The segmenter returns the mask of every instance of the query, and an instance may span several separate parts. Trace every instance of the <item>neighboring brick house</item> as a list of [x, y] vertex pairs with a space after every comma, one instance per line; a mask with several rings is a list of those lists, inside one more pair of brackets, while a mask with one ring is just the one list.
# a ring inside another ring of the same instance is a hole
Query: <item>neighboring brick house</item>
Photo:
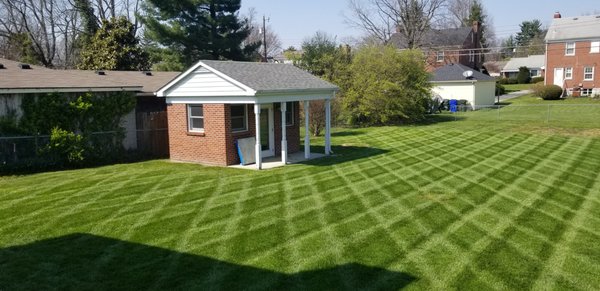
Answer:
[[[300, 152], [300, 101], [304, 102], [305, 109], [312, 100], [325, 100], [326, 123], [325, 136], [325, 154], [330, 154], [331, 102], [337, 87], [291, 65], [271, 63], [255, 63], [220, 61], [201, 61], [157, 92], [157, 97], [166, 97], [168, 117], [170, 160], [222, 166], [234, 165], [240, 163], [236, 142], [241, 139], [253, 138], [254, 146], [250, 160], [256, 160], [256, 167], [261, 170], [263, 157], [282, 155], [281, 159], [284, 164], [288, 162], [288, 153]], [[305, 157], [310, 158], [310, 141], [308, 127], [306, 122], [305, 127]], [[309, 110], [305, 110], [305, 122], [310, 120]]]
[[546, 38], [546, 67], [545, 80], [546, 84], [554, 84], [562, 87], [567, 95], [580, 96], [587, 96], [600, 94], [600, 53], [600, 15], [596, 16], [586, 16], [562, 18], [561, 14], [557, 12], [549, 29]]
[[[437, 68], [443, 67], [449, 64], [460, 64], [476, 70], [480, 70], [482, 65], [480, 35], [480, 22], [474, 22], [472, 27], [465, 27], [453, 29], [430, 30], [426, 32], [418, 47], [423, 50], [426, 56], [427, 70], [432, 72]], [[401, 49], [408, 49], [406, 38], [398, 31], [391, 36], [390, 43]]]

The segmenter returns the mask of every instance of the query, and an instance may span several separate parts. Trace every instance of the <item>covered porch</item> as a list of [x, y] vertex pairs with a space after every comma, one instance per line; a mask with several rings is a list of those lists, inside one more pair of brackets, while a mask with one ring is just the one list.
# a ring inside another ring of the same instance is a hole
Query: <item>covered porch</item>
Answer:
[[[280, 126], [281, 132], [279, 141], [274, 141], [275, 136], [273, 124], [278, 123], [279, 121], [274, 122], [274, 108], [273, 103], [259, 103], [253, 104], [254, 111], [255, 131], [255, 144], [253, 160], [256, 162], [252, 165], [239, 165], [243, 168], [253, 167], [258, 170], [272, 168], [285, 165], [291, 163], [296, 163], [316, 158], [320, 158], [331, 154], [331, 99], [333, 95], [324, 100], [325, 124], [325, 143], [323, 154], [311, 153], [310, 124], [310, 106], [311, 100], [295, 100], [299, 96], [281, 96], [282, 102], [274, 102], [279, 105], [281, 119], [279, 124], [284, 125], [288, 124], [288, 109], [289, 100], [298, 101], [303, 104], [304, 120], [304, 151], [290, 155], [288, 149], [287, 130], [288, 126]], [[275, 147], [274, 142], [280, 143], [281, 153], [274, 152]]]
[[[307, 159], [304, 152], [297, 152], [299, 153], [288, 154], [287, 163], [284, 163], [282, 158], [278, 156], [268, 157], [262, 159], [262, 165], [261, 170], [266, 170], [278, 168], [291, 164], [298, 164], [312, 160], [327, 157], [327, 155], [323, 153], [310, 153], [310, 158]], [[249, 170], [258, 170], [255, 164], [245, 165], [235, 165], [229, 167], [231, 168]]]

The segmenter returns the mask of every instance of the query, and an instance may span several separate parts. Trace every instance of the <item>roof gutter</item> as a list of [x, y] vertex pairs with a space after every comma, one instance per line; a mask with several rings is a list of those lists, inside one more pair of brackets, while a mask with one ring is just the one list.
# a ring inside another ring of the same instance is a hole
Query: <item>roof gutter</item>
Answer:
[[333, 87], [329, 89], [305, 89], [283, 90], [262, 90], [256, 91], [256, 96], [260, 95], [263, 96], [272, 95], [293, 94], [299, 95], [300, 94], [329, 94], [333, 92], [337, 92], [340, 90], [339, 87]]
[[39, 88], [0, 88], [0, 94], [21, 94], [44, 93], [72, 93], [95, 92], [120, 92], [124, 91], [131, 92], [141, 92], [143, 88], [142, 86], [125, 86], [123, 87], [86, 87], [82, 88], [70, 87]]

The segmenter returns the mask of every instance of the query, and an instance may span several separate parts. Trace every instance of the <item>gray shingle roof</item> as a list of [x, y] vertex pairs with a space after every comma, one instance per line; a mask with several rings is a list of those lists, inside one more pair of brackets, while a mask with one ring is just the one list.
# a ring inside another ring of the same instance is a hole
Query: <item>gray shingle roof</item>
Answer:
[[506, 64], [502, 70], [502, 72], [518, 72], [520, 67], [526, 67], [532, 69], [540, 69], [545, 66], [545, 55], [534, 55], [529, 57], [521, 58], [513, 58]]
[[[421, 47], [457, 46], [462, 46], [470, 35], [472, 31], [472, 27], [464, 27], [460, 28], [452, 29], [432, 30], [428, 31], [423, 37], [421, 43]], [[406, 40], [404, 36], [398, 33], [394, 33], [391, 37], [390, 42], [399, 48], [403, 49], [408, 47]]]
[[[449, 64], [434, 71], [431, 80], [433, 82], [446, 82], [465, 81], [469, 80], [482, 81], [495, 81], [495, 78], [484, 74], [469, 67], [459, 64]], [[463, 73], [467, 71], [473, 71], [473, 76], [468, 79], [464, 77]]]
[[225, 61], [201, 61], [202, 63], [226, 75], [258, 92], [301, 90], [337, 90], [338, 87], [315, 76], [292, 65], [287, 64]]
[[593, 16], [586, 16], [562, 18], [553, 19], [552, 23], [549, 28], [546, 37], [546, 41], [550, 42], [557, 41], [583, 39], [600, 38], [600, 15], [595, 15]]

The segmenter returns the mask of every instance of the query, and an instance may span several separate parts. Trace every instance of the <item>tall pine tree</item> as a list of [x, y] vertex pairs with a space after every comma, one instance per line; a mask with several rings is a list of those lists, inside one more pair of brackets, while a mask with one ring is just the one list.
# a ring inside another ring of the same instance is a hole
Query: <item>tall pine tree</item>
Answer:
[[[250, 30], [247, 20], [238, 18], [238, 12], [241, 7], [241, 0], [182, 0], [178, 1], [164, 0], [146, 0], [144, 9], [147, 14], [142, 20], [146, 27], [146, 37], [162, 48], [166, 48], [167, 51], [161, 54], [170, 56], [167, 61], [173, 61], [177, 60], [187, 67], [201, 59], [248, 60], [259, 47], [260, 43], [242, 46], [242, 42], [248, 37]], [[178, 57], [173, 57], [174, 53]]]
[[471, 6], [470, 10], [469, 17], [463, 21], [465, 26], [471, 26], [477, 20], [480, 24], [480, 41], [483, 48], [489, 47], [487, 36], [487, 16], [484, 11], [482, 4], [479, 0], [474, 0]]

